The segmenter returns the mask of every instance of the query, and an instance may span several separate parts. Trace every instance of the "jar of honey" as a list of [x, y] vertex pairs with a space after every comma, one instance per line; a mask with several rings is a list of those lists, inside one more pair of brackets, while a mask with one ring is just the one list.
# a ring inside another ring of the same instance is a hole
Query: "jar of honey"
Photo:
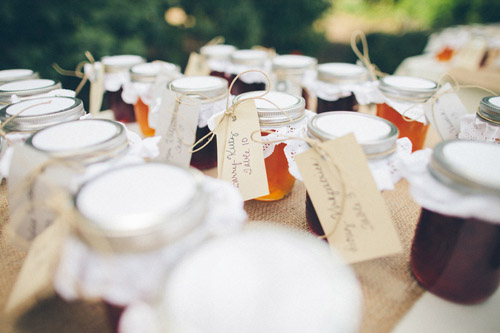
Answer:
[[6, 105], [26, 99], [40, 97], [50, 92], [61, 88], [61, 83], [53, 80], [47, 79], [30, 79], [26, 80], [13, 81], [6, 83], [0, 85], [0, 104]]
[[[382, 118], [372, 115], [354, 112], [344, 111], [333, 111], [319, 114], [312, 118], [308, 125], [308, 135], [312, 138], [322, 141], [332, 140], [348, 134], [353, 133], [357, 141], [361, 146], [367, 158], [370, 169], [379, 189], [392, 189], [394, 184], [398, 182], [400, 178], [396, 173], [397, 164], [398, 136], [398, 129], [390, 122]], [[306, 191], [306, 218], [308, 226], [313, 233], [319, 236], [324, 236], [324, 231], [318, 217], [308, 193]], [[409, 153], [412, 147], [408, 146], [405, 150]], [[404, 151], [404, 148], [398, 148]]]
[[[143, 63], [135, 65], [130, 69], [130, 76], [131, 82], [122, 84], [122, 99], [127, 103], [133, 105], [136, 120], [142, 133], [146, 137], [154, 136], [156, 130], [150, 126], [149, 117], [149, 110], [153, 107], [159, 107], [161, 100], [160, 93], [155, 88], [161, 85], [163, 87], [171, 81], [181, 76], [180, 67], [174, 64], [165, 62], [153, 62], [149, 63]], [[162, 82], [157, 82], [158, 79]]]
[[460, 131], [458, 137], [460, 139], [485, 141], [488, 142], [500, 144], [500, 96], [490, 96], [482, 98], [478, 110], [475, 115], [467, 115], [462, 118], [460, 125]]
[[390, 121], [398, 127], [400, 137], [408, 137], [412, 143], [413, 151], [422, 149], [425, 141], [429, 125], [424, 113], [422, 104], [432, 97], [435, 93], [437, 89], [437, 83], [427, 79], [415, 77], [403, 76], [387, 76], [379, 79], [379, 89], [383, 96], [385, 101], [377, 104], [377, 115]]
[[112, 110], [115, 120], [126, 123], [135, 122], [136, 120], [133, 105], [123, 101], [122, 96], [123, 84], [130, 82], [130, 78], [129, 71], [132, 66], [145, 62], [145, 59], [136, 55], [114, 55], [101, 58], [101, 63], [104, 68], [104, 87], [106, 92], [108, 108]]
[[495, 292], [500, 282], [500, 174], [498, 166], [500, 162], [500, 146], [485, 142], [462, 140], [451, 140], [439, 143], [431, 154], [424, 151], [418, 153], [426, 157], [408, 163], [409, 173], [408, 177], [413, 197], [423, 208], [417, 226], [411, 249], [410, 267], [414, 276], [421, 285], [432, 293], [449, 301], [466, 304], [481, 303]]
[[16, 81], [32, 79], [39, 79], [39, 77], [38, 73], [30, 69], [6, 69], [4, 70], [0, 70], [0, 84]]
[[309, 56], [289, 54], [290, 55], [281, 55], [277, 56], [272, 59], [272, 70], [271, 89], [274, 90], [288, 93], [294, 95], [303, 96], [307, 103], [307, 96], [303, 88], [303, 84], [304, 77], [308, 74], [309, 76], [314, 75], [315, 68], [317, 64], [317, 59]]
[[[307, 122], [304, 98], [289, 94], [275, 91], [271, 91], [262, 99], [255, 99], [256, 106], [263, 138], [264, 137], [271, 141], [276, 138], [284, 139], [282, 135], [293, 136], [305, 129]], [[285, 142], [268, 144], [264, 145], [264, 159], [269, 189], [269, 195], [256, 198], [256, 200], [263, 201], [274, 201], [282, 199], [291, 192], [295, 183], [295, 177], [290, 174], [289, 169], [289, 158], [286, 153], [287, 147], [286, 140]], [[266, 91], [257, 91], [245, 93], [235, 97], [234, 102], [241, 101], [245, 99], [258, 97], [263, 95]]]
[[224, 78], [229, 79], [226, 75], [226, 69], [230, 61], [230, 57], [233, 52], [237, 50], [236, 46], [231, 45], [221, 44], [217, 44], [213, 45], [206, 45], [200, 48], [200, 52], [205, 58], [211, 71], [209, 75]]
[[[195, 102], [200, 104], [200, 110], [195, 142], [199, 140], [209, 133], [208, 123], [208, 119], [218, 112], [225, 109], [228, 90], [227, 81], [221, 78], [213, 76], [187, 76], [171, 81], [170, 86], [173, 92], [179, 94], [189, 96], [189, 103]], [[191, 161], [191, 166], [203, 170], [214, 168], [217, 164], [217, 148], [216, 141], [213, 140], [202, 149], [192, 154]]]
[[[268, 52], [262, 50], [247, 49], [243, 50], [237, 50], [232, 53], [230, 57], [230, 62], [226, 70], [228, 79], [229, 77], [229, 82], [232, 82], [238, 74], [248, 70], [259, 70], [269, 74], [270, 72], [270, 62]], [[267, 80], [261, 73], [255, 72], [249, 72], [239, 77], [238, 81], [234, 83], [231, 91], [231, 95], [239, 95], [247, 92], [261, 90], [265, 90]]]

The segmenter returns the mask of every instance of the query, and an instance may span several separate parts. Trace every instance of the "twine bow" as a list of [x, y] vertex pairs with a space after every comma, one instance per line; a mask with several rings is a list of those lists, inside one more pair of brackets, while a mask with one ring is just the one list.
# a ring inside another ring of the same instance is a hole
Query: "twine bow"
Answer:
[[[367, 41], [366, 36], [361, 30], [356, 30], [352, 33], [350, 43], [351, 43], [351, 47], [353, 51], [368, 70], [371, 78], [374, 81], [378, 80], [379, 77], [382, 77], [388, 75], [379, 70], [379, 69], [376, 65], [372, 63], [369, 56], [368, 45]], [[361, 41], [363, 49], [363, 54], [357, 46], [358, 37]]]

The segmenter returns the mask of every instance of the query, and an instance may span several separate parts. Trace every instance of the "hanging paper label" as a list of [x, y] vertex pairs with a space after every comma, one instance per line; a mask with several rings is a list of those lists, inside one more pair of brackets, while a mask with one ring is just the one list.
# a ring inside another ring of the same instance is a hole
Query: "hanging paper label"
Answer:
[[104, 87], [104, 66], [100, 62], [96, 62], [88, 65], [92, 68], [93, 77], [90, 80], [89, 106], [89, 113], [96, 117], [101, 109], [104, 92], [105, 92]]
[[208, 64], [204, 56], [199, 54], [195, 52], [191, 52], [184, 73], [187, 76], [202, 76], [209, 75], [210, 73], [210, 69]]
[[162, 102], [159, 112], [159, 119], [156, 134], [161, 136], [159, 147], [159, 154], [156, 160], [163, 161], [178, 165], [182, 167], [189, 167], [192, 154], [191, 149], [196, 137], [196, 133], [200, 109], [200, 104], [195, 100], [186, 96], [178, 96], [176, 100], [176, 94], [168, 90], [165, 90], [162, 98]]
[[[260, 131], [260, 127], [254, 100], [247, 100], [240, 103], [235, 112], [235, 118], [222, 114], [215, 118], [216, 129], [217, 141], [218, 163], [218, 178], [226, 180], [230, 182], [239, 189], [244, 200], [252, 199], [269, 194], [266, 170], [264, 161], [262, 144], [256, 142], [251, 139], [251, 134], [256, 131]], [[260, 138], [260, 133], [254, 136]]]
[[[321, 144], [333, 161], [323, 159], [316, 150], [311, 149], [296, 156], [296, 160], [312, 203], [332, 249], [339, 251], [349, 263], [364, 261], [397, 253], [402, 250], [400, 241], [389, 212], [372, 176], [364, 152], [352, 134], [337, 139], [325, 142]], [[332, 162], [338, 167], [339, 173]]]

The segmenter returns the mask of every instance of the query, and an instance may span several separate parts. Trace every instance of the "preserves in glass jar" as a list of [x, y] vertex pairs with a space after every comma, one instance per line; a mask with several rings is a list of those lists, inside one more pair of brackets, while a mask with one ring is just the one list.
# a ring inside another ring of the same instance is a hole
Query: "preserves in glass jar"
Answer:
[[[263, 50], [246, 49], [244, 50], [237, 50], [232, 53], [230, 57], [230, 63], [227, 68], [227, 75], [229, 79], [231, 83], [237, 75], [248, 70], [260, 70], [266, 73], [270, 73], [270, 65], [268, 53]], [[266, 78], [261, 73], [255, 72], [250, 72], [239, 77], [238, 81], [235, 82], [230, 93], [233, 95], [239, 95], [246, 92], [262, 90], [266, 89]]]
[[272, 90], [284, 92], [294, 95], [301, 96], [305, 99], [307, 105], [307, 96], [302, 83], [306, 73], [314, 72], [315, 67], [317, 63], [317, 59], [309, 56], [289, 54], [290, 55], [281, 55], [277, 56], [272, 59]]
[[15, 81], [33, 79], [38, 79], [39, 77], [38, 73], [37, 73], [30, 69], [6, 69], [4, 70], [0, 70], [0, 84], [2, 84]]
[[219, 44], [215, 45], [206, 45], [200, 48], [200, 52], [205, 58], [211, 71], [209, 75], [224, 78], [228, 80], [229, 79], [226, 74], [226, 68], [230, 60], [230, 55], [238, 49], [234, 45]]
[[433, 96], [437, 89], [437, 83], [430, 80], [421, 78], [404, 76], [387, 76], [379, 79], [379, 89], [385, 99], [385, 103], [377, 103], [377, 115], [390, 121], [398, 127], [400, 137], [408, 137], [412, 143], [413, 151], [422, 149], [424, 144], [429, 126], [424, 113], [421, 103], [425, 102]]
[[483, 141], [500, 144], [500, 96], [489, 96], [483, 98], [480, 103], [479, 108], [475, 115], [467, 115], [462, 118], [460, 125], [460, 130], [458, 138], [462, 139]]
[[4, 105], [13, 103], [23, 99], [32, 98], [45, 94], [57, 89], [61, 89], [61, 83], [53, 80], [47, 79], [30, 79], [28, 80], [24, 80], [16, 81], [5, 83], [0, 85], [0, 104], [4, 104]]
[[[416, 180], [422, 185], [410, 182], [416, 191], [411, 190], [415, 200], [423, 206], [412, 244], [410, 264], [413, 274], [419, 283], [432, 293], [449, 301], [466, 304], [472, 304], [482, 302], [494, 293], [499, 286], [500, 278], [500, 174], [498, 166], [500, 162], [500, 146], [482, 142], [462, 140], [452, 140], [439, 143], [435, 148], [427, 166], [427, 173]], [[424, 185], [427, 189], [420, 189]]]

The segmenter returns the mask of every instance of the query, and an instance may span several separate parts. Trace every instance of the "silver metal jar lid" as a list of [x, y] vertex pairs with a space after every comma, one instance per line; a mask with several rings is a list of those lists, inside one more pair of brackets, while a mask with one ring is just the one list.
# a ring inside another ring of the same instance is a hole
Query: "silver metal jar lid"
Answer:
[[379, 79], [379, 90], [386, 96], [398, 100], [409, 100], [413, 102], [424, 102], [434, 95], [437, 90], [438, 85], [434, 81], [418, 77], [402, 76], [387, 76]]
[[353, 133], [358, 143], [360, 144], [368, 159], [383, 158], [393, 153], [397, 147], [396, 142], [399, 132], [396, 126], [387, 120], [377, 116], [349, 111], [332, 111], [315, 115], [309, 122], [308, 127], [308, 135], [321, 141], [332, 140], [348, 134]]
[[151, 62], [149, 63], [142, 63], [135, 65], [130, 68], [130, 77], [132, 82], [154, 83], [156, 79], [160, 72], [164, 71], [170, 73], [180, 73], [180, 67], [174, 64], [166, 62]]
[[268, 58], [268, 53], [263, 50], [246, 49], [242, 50], [237, 50], [232, 53], [230, 59], [233, 64], [253, 66], [263, 66]]
[[128, 148], [128, 140], [123, 125], [116, 121], [103, 119], [87, 119], [66, 122], [47, 127], [36, 132], [27, 139], [26, 143], [35, 149], [44, 153], [54, 158], [58, 158], [72, 160], [77, 160], [89, 164], [109, 159], [124, 153]]
[[103, 64], [105, 72], [108, 73], [124, 72], [128, 72], [131, 67], [138, 64], [143, 63], [146, 61], [143, 57], [136, 55], [114, 55], [112, 56], [105, 56], [101, 58], [101, 63]]
[[74, 199], [79, 218], [76, 226], [83, 239], [88, 242], [90, 246], [102, 251], [125, 252], [135, 252], [146, 251], [160, 248], [178, 240], [187, 235], [203, 223], [207, 209], [206, 204], [206, 194], [203, 189], [202, 182], [202, 174], [194, 169], [186, 169], [163, 163], [144, 163], [111, 170], [100, 175], [84, 184], [77, 193]]
[[59, 123], [78, 119], [85, 114], [84, 106], [82, 100], [76, 98], [59, 96], [57, 97], [46, 97], [31, 99], [8, 105], [0, 109], [0, 121], [4, 122], [9, 118], [19, 113], [19, 115], [8, 123], [5, 128], [8, 131], [14, 131], [29, 132], [38, 130]]
[[486, 121], [498, 124], [500, 121], [500, 96], [489, 96], [483, 98], [480, 103], [479, 110], [477, 113], [478, 116]]
[[353, 84], [360, 83], [364, 82], [368, 80], [369, 76], [368, 70], [364, 67], [353, 64], [347, 63], [327, 63], [321, 64], [317, 67], [317, 74], [318, 80], [331, 83], [340, 84], [346, 84], [350, 83]]
[[0, 84], [21, 80], [33, 79], [37, 79], [39, 78], [38, 73], [30, 69], [7, 69], [5, 70], [0, 70]]
[[222, 44], [218, 44], [214, 45], [206, 45], [200, 48], [200, 53], [210, 60], [212, 59], [217, 60], [228, 60], [233, 52], [234, 52], [238, 49], [236, 47], [232, 45]]
[[10, 82], [0, 85], [0, 102], [9, 103], [11, 102], [11, 98], [14, 94], [19, 97], [29, 97], [47, 93], [53, 90], [57, 89], [61, 89], [61, 83], [53, 80], [47, 79], [33, 79], [29, 80], [23, 80]]
[[442, 183], [454, 189], [465, 191], [484, 192], [495, 195], [500, 196], [500, 145], [480, 141], [458, 140], [450, 140], [441, 142], [435, 146], [431, 160], [428, 166], [430, 173], [438, 180]]
[[[280, 125], [280, 123], [287, 123], [301, 120], [305, 115], [305, 102], [304, 98], [294, 95], [282, 92], [275, 91], [271, 91], [261, 98], [254, 99], [256, 106], [259, 119], [260, 125], [264, 126], [271, 125]], [[266, 91], [253, 91], [238, 95], [234, 98], [233, 103], [240, 102], [246, 99], [258, 97], [263, 95]], [[274, 103], [275, 105], [271, 104], [270, 102]]]
[[171, 82], [170, 85], [172, 91], [187, 95], [194, 98], [198, 98], [202, 99], [223, 97], [227, 94], [228, 86], [227, 80], [213, 76], [184, 76], [186, 77], [179, 78]]
[[301, 55], [287, 54], [289, 55], [281, 55], [277, 56], [272, 59], [272, 66], [273, 70], [304, 70], [313, 69], [317, 63], [317, 59], [312, 57]]

